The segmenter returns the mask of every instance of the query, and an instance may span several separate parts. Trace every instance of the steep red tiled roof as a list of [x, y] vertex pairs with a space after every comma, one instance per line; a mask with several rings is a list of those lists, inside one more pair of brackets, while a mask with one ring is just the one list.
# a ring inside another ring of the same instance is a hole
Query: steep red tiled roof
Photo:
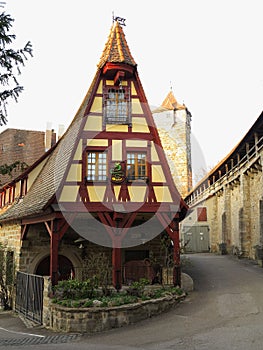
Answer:
[[111, 28], [110, 33], [103, 52], [99, 62], [98, 67], [101, 68], [108, 62], [117, 63], [125, 63], [136, 67], [136, 63], [132, 56], [125, 38], [125, 35], [121, 26], [118, 21], [114, 21], [114, 22]]

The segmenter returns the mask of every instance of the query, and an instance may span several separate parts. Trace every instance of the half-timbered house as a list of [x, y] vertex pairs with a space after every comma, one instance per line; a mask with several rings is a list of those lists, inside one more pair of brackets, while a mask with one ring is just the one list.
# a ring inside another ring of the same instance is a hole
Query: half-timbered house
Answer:
[[137, 70], [137, 65], [128, 47], [120, 20], [114, 20], [111, 30], [89, 90], [69, 127], [60, 140], [35, 163], [11, 183], [2, 188], [0, 194], [0, 239], [14, 255], [17, 270], [50, 276], [54, 285], [59, 279], [77, 276], [90, 252], [103, 252], [109, 257], [109, 263], [112, 267], [112, 284], [119, 290], [125, 280], [123, 266], [130, 260], [143, 260], [149, 257], [151, 251], [155, 255], [160, 254], [160, 242], [163, 231], [169, 237], [173, 251], [174, 263], [173, 284], [180, 284], [179, 222], [183, 219], [187, 211], [187, 206], [181, 197], [174, 183], [160, 140]]

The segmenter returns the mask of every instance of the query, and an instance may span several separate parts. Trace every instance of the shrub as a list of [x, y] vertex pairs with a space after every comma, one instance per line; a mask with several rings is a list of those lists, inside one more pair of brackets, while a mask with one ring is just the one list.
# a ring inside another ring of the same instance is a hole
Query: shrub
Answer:
[[149, 280], [145, 278], [142, 278], [138, 281], [132, 282], [132, 283], [127, 290], [128, 294], [135, 296], [141, 297], [142, 296], [145, 289], [145, 286], [150, 284], [150, 282]]
[[68, 280], [60, 281], [57, 286], [54, 287], [55, 297], [56, 298], [61, 300], [64, 299], [71, 299], [76, 300], [86, 298], [92, 298], [96, 296], [97, 294], [96, 290], [98, 287], [97, 279], [95, 277], [82, 282], [81, 281], [73, 280]]

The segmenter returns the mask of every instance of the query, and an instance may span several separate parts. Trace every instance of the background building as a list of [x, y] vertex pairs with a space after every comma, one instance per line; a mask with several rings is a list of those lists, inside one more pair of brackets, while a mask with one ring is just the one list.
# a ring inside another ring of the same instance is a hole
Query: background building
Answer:
[[192, 187], [192, 172], [191, 149], [191, 114], [186, 106], [178, 103], [172, 91], [170, 91], [160, 107], [157, 108], [152, 111], [155, 123], [157, 127], [166, 156], [171, 170], [172, 176], [179, 191], [184, 198]]
[[215, 252], [220, 251], [224, 253], [231, 253], [258, 260], [262, 263], [263, 233], [263, 179], [262, 172], [263, 150], [263, 112], [246, 134], [232, 151], [198, 183], [190, 192], [185, 199], [191, 209], [188, 215], [182, 224], [183, 230], [193, 233], [195, 229], [199, 224], [196, 220], [189, 220], [200, 207], [206, 208], [207, 216], [207, 223], [209, 227], [209, 236], [211, 251]]

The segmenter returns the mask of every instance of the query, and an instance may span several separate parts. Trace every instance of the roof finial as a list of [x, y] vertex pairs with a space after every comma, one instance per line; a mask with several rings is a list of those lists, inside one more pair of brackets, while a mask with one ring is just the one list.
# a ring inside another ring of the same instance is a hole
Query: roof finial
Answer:
[[113, 18], [113, 22], [117, 21], [115, 22], [117, 22], [122, 26], [126, 26], [125, 22], [126, 20], [127, 19], [117, 16], [115, 18], [114, 14], [114, 10], [112, 13]]
[[170, 89], [172, 92], [173, 87], [172, 89], [172, 82], [170, 80]]

